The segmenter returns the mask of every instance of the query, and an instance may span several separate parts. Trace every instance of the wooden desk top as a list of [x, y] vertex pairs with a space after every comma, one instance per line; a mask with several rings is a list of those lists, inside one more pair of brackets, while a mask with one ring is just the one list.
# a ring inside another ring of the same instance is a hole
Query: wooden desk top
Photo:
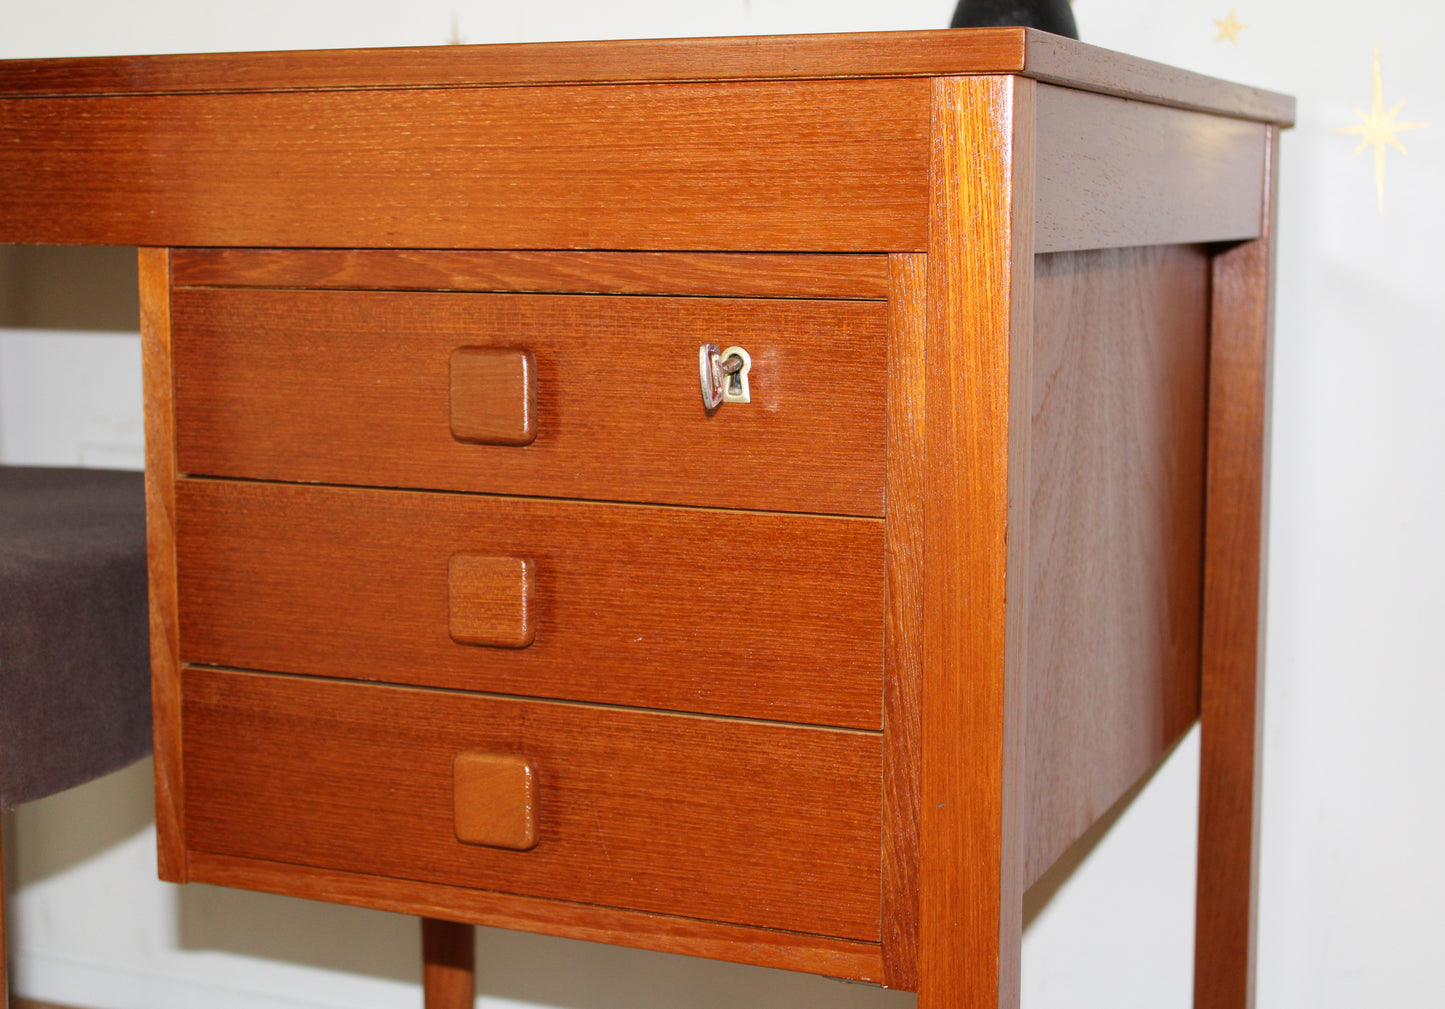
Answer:
[[258, 92], [265, 91], [454, 88], [571, 84], [827, 79], [1017, 74], [1050, 83], [1287, 126], [1294, 122], [1294, 98], [1224, 81], [1027, 28], [959, 30], [393, 48], [380, 49], [21, 60], [0, 62], [0, 97]]
[[[1021, 28], [985, 30], [43, 60], [0, 62], [0, 242], [239, 247], [742, 250], [848, 252], [921, 251], [926, 248], [931, 79], [1013, 75], [1077, 98], [1045, 132], [1079, 134], [1066, 165], [1175, 150], [1210, 179], [1232, 178], [1241, 165], [1258, 188], [1257, 151], [1238, 165], [1218, 163], [1239, 138], [1293, 120], [1293, 100]], [[1134, 140], [1108, 132], [1091, 112], [1106, 95], [1125, 96]], [[1197, 241], [1249, 237], [1250, 229], [1194, 234]], [[1138, 163], [1135, 176], [1176, 178], [1172, 170]], [[1041, 252], [1062, 248], [1041, 232]], [[1097, 208], [1100, 219], [1121, 220], [1113, 209]]]

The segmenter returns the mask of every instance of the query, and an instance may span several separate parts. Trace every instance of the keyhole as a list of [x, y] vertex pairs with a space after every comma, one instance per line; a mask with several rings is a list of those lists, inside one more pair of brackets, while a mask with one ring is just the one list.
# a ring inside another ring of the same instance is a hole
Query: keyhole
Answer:
[[741, 371], [732, 373], [728, 377], [728, 387], [725, 394], [728, 397], [735, 397], [741, 394], [742, 390], [742, 380]]
[[724, 362], [736, 358], [741, 361], [741, 366], [725, 377], [722, 401], [736, 403], [750, 403], [749, 375], [751, 364], [751, 358], [747, 351], [739, 347], [729, 347], [722, 352], [721, 357]]

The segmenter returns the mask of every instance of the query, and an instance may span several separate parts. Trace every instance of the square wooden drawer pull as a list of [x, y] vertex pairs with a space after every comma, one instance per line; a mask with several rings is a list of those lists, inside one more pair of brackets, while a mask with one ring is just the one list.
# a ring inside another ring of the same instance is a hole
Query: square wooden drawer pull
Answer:
[[535, 361], [530, 351], [512, 348], [462, 347], [452, 352], [449, 365], [450, 426], [453, 437], [460, 441], [517, 446], [530, 444], [536, 437], [536, 386]]
[[454, 821], [456, 838], [463, 843], [518, 850], [531, 850], [537, 843], [535, 816], [535, 777], [531, 767], [522, 756], [479, 752], [463, 752], [454, 761]]
[[464, 644], [511, 648], [522, 648], [531, 644], [535, 636], [533, 596], [535, 579], [534, 565], [530, 559], [507, 555], [457, 554], [450, 557], [448, 575], [449, 634], [454, 641]]

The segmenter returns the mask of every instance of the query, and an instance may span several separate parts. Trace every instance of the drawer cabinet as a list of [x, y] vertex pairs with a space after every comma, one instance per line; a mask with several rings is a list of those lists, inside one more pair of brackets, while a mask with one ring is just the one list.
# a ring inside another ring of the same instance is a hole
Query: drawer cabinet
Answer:
[[[1276, 157], [1293, 101], [1020, 29], [797, 38], [687, 40], [0, 64], [0, 240], [140, 245], [160, 874], [420, 915], [428, 1009], [470, 1006], [471, 924], [493, 925], [826, 974], [919, 992], [919, 1009], [1018, 1009], [1023, 892], [1162, 759], [1196, 720], [1203, 722], [1196, 1006], [1248, 1009], [1253, 958], [1262, 531]], [[739, 365], [737, 397], [715, 404], [712, 349]]]
[[[820, 259], [800, 286], [789, 256], [733, 265], [739, 294], [767, 289], [776, 268], [788, 293], [826, 287], [849, 297], [741, 297], [668, 291], [669, 263], [633, 282], [653, 294], [472, 290], [485, 257], [449, 259], [448, 290], [404, 291], [407, 263], [379, 254], [349, 287], [291, 287], [225, 265], [247, 259], [177, 249], [156, 309], [167, 315], [175, 432], [174, 547], [186, 857], [191, 866], [270, 866], [385, 880], [402, 892], [428, 886], [510, 900], [688, 920], [746, 933], [771, 962], [781, 936], [784, 958], [837, 954], [872, 960], [881, 941], [884, 688], [887, 586], [883, 507], [889, 310], [885, 299]], [[699, 354], [709, 346], [748, 351], [747, 402], [704, 403]], [[514, 762], [499, 791], [467, 783], [460, 768], [471, 758]], [[506, 831], [514, 813], [528, 824], [516, 845], [467, 840]], [[302, 252], [272, 269], [304, 272], [317, 254]], [[549, 275], [579, 276], [541, 253], [530, 256]], [[476, 436], [487, 423], [526, 437]]]

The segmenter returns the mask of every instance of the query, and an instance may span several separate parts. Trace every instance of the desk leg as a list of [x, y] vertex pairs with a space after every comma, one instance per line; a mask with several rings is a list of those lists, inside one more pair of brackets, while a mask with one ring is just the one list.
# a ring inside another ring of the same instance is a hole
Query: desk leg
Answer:
[[424, 1006], [428, 1009], [472, 1009], [475, 997], [474, 926], [423, 917], [422, 932]]
[[924, 441], [922, 570], [923, 610], [919, 736], [920, 812], [918, 895], [918, 1009], [1016, 1009], [1020, 1006], [1024, 832], [1024, 695], [1028, 556], [1030, 399], [1032, 339], [1035, 87], [1032, 80], [1007, 76], [937, 78], [933, 84], [931, 195], [922, 404]]
[[1274, 208], [1278, 129], [1271, 129], [1267, 178], [1266, 223], [1263, 236], [1217, 255], [1214, 266], [1207, 482], [1201, 710], [1202, 743], [1195, 977], [1195, 1009], [1250, 1009], [1254, 1002], [1262, 699], [1263, 614], [1269, 422], [1269, 384]]

